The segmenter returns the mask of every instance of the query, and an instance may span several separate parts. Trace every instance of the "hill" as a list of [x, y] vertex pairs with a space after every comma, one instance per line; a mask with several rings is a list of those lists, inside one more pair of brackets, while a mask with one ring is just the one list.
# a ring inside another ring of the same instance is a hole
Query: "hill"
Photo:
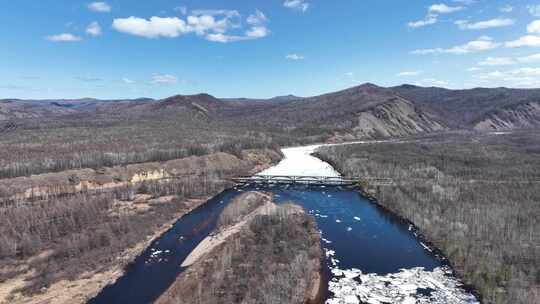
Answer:
[[[510, 129], [516, 129], [525, 127], [538, 126], [534, 121], [540, 118], [538, 111], [533, 109], [529, 110], [523, 109], [523, 105], [540, 101], [540, 89], [478, 88], [466, 90], [452, 90], [434, 87], [427, 88], [409, 85], [402, 85], [402, 86], [390, 88], [395, 92], [401, 96], [410, 100], [414, 101], [416, 105], [420, 106], [440, 116], [445, 118], [446, 124], [455, 129], [497, 130], [503, 125]], [[502, 111], [508, 113], [516, 111], [523, 113], [524, 110], [529, 113], [526, 115], [519, 115], [518, 121], [508, 115], [504, 115], [496, 119], [498, 122], [492, 125], [484, 123], [479, 126], [477, 125], [487, 119], [494, 119], [493, 116]]]

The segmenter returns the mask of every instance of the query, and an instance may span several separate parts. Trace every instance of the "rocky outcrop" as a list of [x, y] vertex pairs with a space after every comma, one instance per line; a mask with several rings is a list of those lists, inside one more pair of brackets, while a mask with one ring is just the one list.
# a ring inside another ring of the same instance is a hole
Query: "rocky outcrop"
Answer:
[[205, 177], [212, 179], [226, 179], [238, 175], [252, 174], [277, 162], [281, 157], [278, 152], [271, 150], [249, 150], [243, 152], [242, 158], [223, 152], [202, 156], [195, 156], [167, 161], [162, 163], [154, 162], [107, 168], [91, 169], [69, 170], [57, 173], [51, 173], [0, 180], [0, 199], [22, 200], [36, 198], [45, 198], [53, 196], [91, 191], [110, 191], [117, 188], [139, 184], [143, 182], [177, 178], [187, 179]]
[[435, 116], [422, 110], [403, 98], [395, 97], [386, 102], [357, 113], [357, 124], [348, 132], [344, 134], [340, 133], [335, 136], [334, 140], [353, 140], [357, 138], [379, 138], [400, 137], [423, 133], [442, 131], [448, 129]]
[[292, 205], [276, 205], [269, 194], [251, 192], [240, 196], [227, 207], [220, 218], [218, 229], [198, 246], [186, 260], [183, 266], [190, 266], [156, 302], [160, 304], [185, 303], [195, 304], [200, 303], [290, 303], [304, 304], [316, 299], [320, 284], [320, 263], [322, 256], [320, 245], [320, 237], [314, 219], [305, 214], [300, 207]]
[[529, 102], [501, 109], [491, 113], [474, 125], [474, 129], [480, 131], [508, 131], [518, 129], [532, 128], [540, 126], [540, 102]]

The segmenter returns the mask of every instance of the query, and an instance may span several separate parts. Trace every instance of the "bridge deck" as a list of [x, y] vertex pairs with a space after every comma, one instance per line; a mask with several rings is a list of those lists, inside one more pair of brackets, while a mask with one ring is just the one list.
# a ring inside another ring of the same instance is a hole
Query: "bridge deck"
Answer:
[[241, 184], [297, 184], [320, 185], [353, 185], [358, 183], [361, 179], [352, 178], [320, 176], [276, 176], [258, 175], [253, 176], [246, 176], [233, 178], [232, 181]]

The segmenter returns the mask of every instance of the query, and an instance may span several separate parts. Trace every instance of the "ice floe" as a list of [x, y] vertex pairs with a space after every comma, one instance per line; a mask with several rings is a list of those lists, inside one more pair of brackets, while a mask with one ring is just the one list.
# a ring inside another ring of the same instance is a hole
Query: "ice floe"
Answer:
[[335, 259], [335, 254], [333, 250], [325, 249], [326, 256], [330, 261], [330, 266], [333, 277], [329, 283], [329, 289], [333, 296], [325, 302], [329, 304], [342, 304], [365, 303], [375, 304], [390, 303], [398, 303], [421, 304], [425, 303], [446, 304], [479, 303], [475, 297], [464, 289], [462, 285], [452, 274], [451, 270], [445, 267], [439, 267], [430, 272], [421, 267], [409, 269], [402, 269], [398, 272], [385, 275], [371, 274], [365, 274], [359, 269], [349, 269], [345, 270], [338, 268], [339, 260]]
[[171, 251], [169, 250], [159, 250], [155, 248], [151, 248], [150, 251], [151, 251], [147, 260], [145, 260], [145, 264], [148, 264], [159, 263], [163, 261], [167, 261], [169, 260], [165, 257], [163, 256], [170, 254]]
[[322, 242], [327, 244], [331, 244], [333, 242], [329, 240], [324, 238], [321, 238]]

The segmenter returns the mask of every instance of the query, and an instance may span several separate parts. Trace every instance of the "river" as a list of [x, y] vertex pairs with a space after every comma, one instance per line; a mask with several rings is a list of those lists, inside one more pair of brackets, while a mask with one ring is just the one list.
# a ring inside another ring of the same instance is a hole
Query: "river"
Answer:
[[[352, 303], [478, 303], [474, 296], [467, 292], [453, 275], [447, 263], [419, 240], [413, 227], [369, 201], [353, 189], [343, 187], [307, 186], [265, 186], [249, 185], [226, 190], [189, 214], [177, 221], [173, 228], [156, 240], [131, 264], [127, 267], [124, 275], [88, 303], [95, 304], [108, 303], [151, 303], [169, 287], [184, 269], [180, 265], [189, 254], [215, 227], [218, 216], [225, 206], [236, 196], [246, 191], [265, 191], [273, 193], [276, 201], [280, 203], [294, 201], [315, 217], [322, 236], [322, 245], [326, 258], [325, 264], [329, 287], [326, 302], [330, 304]], [[310, 155], [319, 146], [308, 146], [283, 149], [285, 157], [279, 164], [260, 173], [264, 175], [340, 176], [330, 165]]]

